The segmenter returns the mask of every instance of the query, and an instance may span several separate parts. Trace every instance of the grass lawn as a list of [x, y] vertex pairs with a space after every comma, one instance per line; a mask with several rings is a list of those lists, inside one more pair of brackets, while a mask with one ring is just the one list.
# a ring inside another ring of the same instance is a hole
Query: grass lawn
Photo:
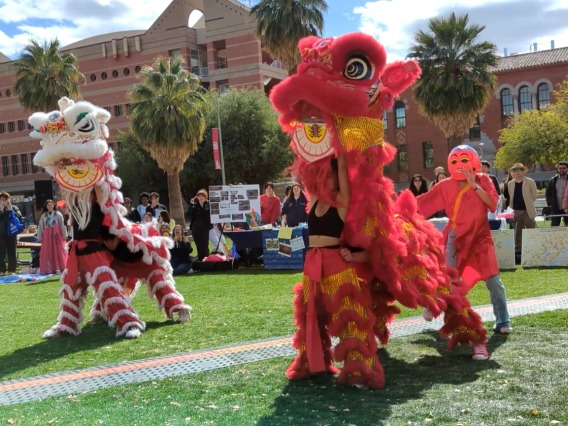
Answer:
[[[58, 298], [59, 282], [55, 280], [38, 283], [0, 284], [0, 310], [3, 319], [0, 324], [0, 381], [51, 373], [56, 371], [78, 369], [124, 361], [184, 352], [272, 337], [291, 335], [294, 331], [292, 312], [292, 285], [301, 278], [299, 273], [265, 271], [261, 269], [240, 269], [229, 273], [195, 274], [177, 279], [177, 287], [193, 308], [193, 316], [189, 323], [181, 325], [167, 321], [162, 313], [157, 311], [155, 303], [147, 297], [145, 288], [141, 288], [133, 303], [135, 308], [147, 325], [147, 330], [141, 338], [134, 340], [116, 339], [113, 331], [104, 324], [84, 328], [82, 335], [75, 337], [65, 335], [55, 340], [42, 340], [42, 333], [55, 323], [58, 313]], [[526, 270], [519, 268], [513, 272], [505, 272], [502, 276], [510, 300], [563, 292], [567, 291], [566, 269]], [[470, 292], [472, 305], [489, 304], [489, 293], [481, 283]], [[405, 309], [400, 317], [421, 314], [415, 310]], [[83, 312], [87, 315], [92, 301], [90, 296]]]
[[488, 343], [493, 358], [484, 362], [472, 362], [469, 348], [459, 348], [447, 353], [444, 343], [431, 332], [392, 340], [387, 349], [381, 349], [379, 355], [385, 369], [387, 382], [384, 389], [363, 391], [336, 385], [332, 377], [289, 383], [283, 374], [291, 358], [282, 358], [159, 381], [136, 384], [16, 405], [0, 407], [0, 424], [25, 425], [187, 425], [359, 425], [541, 425], [568, 424], [568, 377], [565, 357], [568, 350], [568, 310], [514, 318], [515, 332], [509, 336], [493, 335]]

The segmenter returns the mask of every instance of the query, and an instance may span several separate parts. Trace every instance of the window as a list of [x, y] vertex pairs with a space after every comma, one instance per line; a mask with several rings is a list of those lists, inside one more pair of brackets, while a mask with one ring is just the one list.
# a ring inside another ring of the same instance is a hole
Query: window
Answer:
[[501, 103], [502, 115], [505, 116], [513, 115], [514, 111], [514, 107], [512, 94], [510, 89], [506, 88], [501, 90], [500, 95], [501, 99]]
[[0, 134], [5, 133], [5, 125], [4, 123], [0, 123]]
[[169, 57], [171, 58], [175, 58], [183, 56], [180, 49], [171, 49], [173, 50], [169, 50]]
[[107, 78], [107, 74], [106, 72], [102, 72], [101, 74], [101, 78], [102, 80], [106, 80]]
[[12, 174], [14, 176], [19, 174], [19, 156], [17, 155], [11, 155]]
[[406, 127], [405, 112], [405, 106], [403, 102], [397, 102], [394, 107], [395, 117], [396, 128], [402, 128]]
[[2, 172], [3, 177], [5, 177], [9, 176], [9, 160], [8, 156], [2, 156], [2, 168], [3, 174]]
[[538, 108], [539, 110], [544, 108], [550, 105], [550, 91], [549, 87], [547, 83], [542, 83], [540, 84], [539, 84], [537, 89], [538, 97]]
[[469, 139], [480, 139], [481, 135], [480, 128], [480, 119], [478, 114], [474, 123], [471, 128], [470, 126], [469, 133]]
[[125, 106], [127, 116], [128, 115], [129, 115], [131, 111], [131, 104], [129, 103], [128, 102]]
[[138, 74], [141, 70], [141, 68], [138, 64], [135, 68], [135, 73]]
[[122, 116], [122, 109], [121, 105], [115, 105], [114, 108], [114, 116], [117, 117]]
[[7, 89], [6, 92], [6, 96], [9, 97], [10, 97], [12, 93], [11, 90], [12, 89]]
[[26, 128], [26, 122], [23, 120], [18, 120], [17, 125], [18, 123], [18, 131], [24, 131]]
[[194, 49], [190, 49], [190, 59], [191, 73], [198, 75], [199, 75], [199, 69], [201, 66], [200, 56], [199, 51]]
[[222, 83], [224, 84], [219, 84], [219, 93], [222, 94], [223, 94], [229, 91], [230, 87], [228, 83]]
[[130, 74], [130, 69], [128, 68], [124, 68], [123, 72], [124, 76], [129, 76]]
[[30, 153], [30, 163], [33, 164], [32, 171], [32, 173], [39, 173], [42, 171], [39, 167], [34, 164], [33, 163], [33, 158], [35, 157], [36, 153]]
[[15, 130], [15, 122], [9, 122], [8, 125], [8, 131], [10, 132], [14, 132]]
[[112, 72], [112, 76], [113, 78], [117, 78], [119, 76], [119, 72], [117, 70], [113, 70]]
[[532, 99], [528, 86], [522, 86], [519, 90], [519, 110], [521, 113], [527, 110], [532, 110]]
[[97, 78], [96, 74], [91, 74], [90, 76], [90, 80], [91, 82], [95, 82], [97, 79]]
[[227, 59], [224, 57], [219, 56], [218, 59], [218, 67], [219, 69], [223, 69], [228, 67], [227, 64]]
[[27, 153], [25, 154], [21, 154], [21, 160], [22, 170], [22, 174], [28, 174], [29, 172], [28, 154]]
[[401, 171], [408, 171], [408, 160], [407, 145], [405, 144], [403, 145], [398, 145], [397, 157], [398, 165], [398, 170]]
[[427, 142], [423, 142], [422, 144], [423, 158], [424, 168], [426, 169], [435, 167], [434, 166], [434, 157], [433, 142], [429, 141]]
[[388, 129], [388, 118], [387, 111], [385, 111], [383, 117], [383, 122], [384, 130]]
[[111, 112], [111, 108], [108, 106], [104, 106], [103, 108], [109, 112], [110, 114]]

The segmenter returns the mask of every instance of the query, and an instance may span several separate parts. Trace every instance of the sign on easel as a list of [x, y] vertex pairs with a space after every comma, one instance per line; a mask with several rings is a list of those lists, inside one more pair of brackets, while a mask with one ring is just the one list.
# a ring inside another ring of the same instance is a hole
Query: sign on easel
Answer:
[[260, 220], [260, 203], [259, 199], [260, 195], [259, 185], [220, 185], [218, 186], [209, 186], [209, 197], [211, 224], [223, 223], [246, 222], [251, 226], [255, 226], [259, 224]]

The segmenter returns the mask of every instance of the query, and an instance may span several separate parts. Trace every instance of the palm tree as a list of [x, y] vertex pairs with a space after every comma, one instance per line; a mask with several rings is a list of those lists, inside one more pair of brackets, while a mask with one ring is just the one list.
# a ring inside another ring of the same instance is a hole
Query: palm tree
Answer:
[[300, 39], [309, 35], [319, 35], [323, 32], [324, 22], [323, 14], [327, 11], [328, 7], [325, 0], [262, 0], [252, 8], [250, 14], [255, 16], [257, 23], [256, 33], [264, 48], [269, 51], [272, 56], [288, 65], [291, 70], [295, 70], [300, 61], [300, 56], [296, 45]]
[[468, 15], [456, 16], [453, 12], [449, 19], [434, 18], [429, 21], [428, 27], [431, 32], [418, 31], [414, 37], [415, 43], [406, 57], [418, 60], [422, 69], [421, 78], [414, 84], [414, 96], [419, 105], [421, 113], [433, 121], [444, 133], [448, 139], [449, 149], [459, 144], [460, 137], [472, 126], [478, 113], [483, 110], [496, 86], [495, 76], [490, 72], [490, 67], [495, 65], [497, 60], [495, 44], [485, 41], [477, 44], [476, 39], [486, 26], [468, 25]]
[[140, 72], [141, 82], [132, 86], [127, 95], [131, 102], [129, 115], [131, 119], [130, 130], [131, 134], [150, 155], [167, 175], [171, 216], [185, 228], [185, 223], [180, 184], [179, 173], [188, 157], [197, 151], [198, 143], [202, 140], [205, 127], [205, 115], [209, 106], [202, 92], [199, 78], [183, 68], [182, 58], [172, 58], [158, 57], [152, 66], [145, 66]]
[[84, 80], [84, 76], [78, 71], [78, 61], [75, 55], [69, 52], [60, 52], [60, 42], [56, 39], [49, 42], [45, 41], [42, 46], [37, 40], [30, 40], [30, 44], [26, 46], [18, 60], [14, 61], [14, 66], [17, 71], [16, 76], [17, 80], [14, 89], [22, 107], [31, 111], [51, 111], [57, 108], [59, 98], [66, 96], [76, 100], [80, 98], [79, 86]]

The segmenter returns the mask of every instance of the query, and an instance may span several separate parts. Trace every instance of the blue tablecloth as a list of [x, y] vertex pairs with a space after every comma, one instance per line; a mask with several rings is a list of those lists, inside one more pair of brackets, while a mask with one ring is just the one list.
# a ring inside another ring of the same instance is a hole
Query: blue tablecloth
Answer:
[[223, 234], [227, 237], [231, 239], [236, 246], [236, 249], [239, 250], [257, 248], [263, 248], [263, 243], [262, 230], [245, 230], [241, 231], [224, 231]]

